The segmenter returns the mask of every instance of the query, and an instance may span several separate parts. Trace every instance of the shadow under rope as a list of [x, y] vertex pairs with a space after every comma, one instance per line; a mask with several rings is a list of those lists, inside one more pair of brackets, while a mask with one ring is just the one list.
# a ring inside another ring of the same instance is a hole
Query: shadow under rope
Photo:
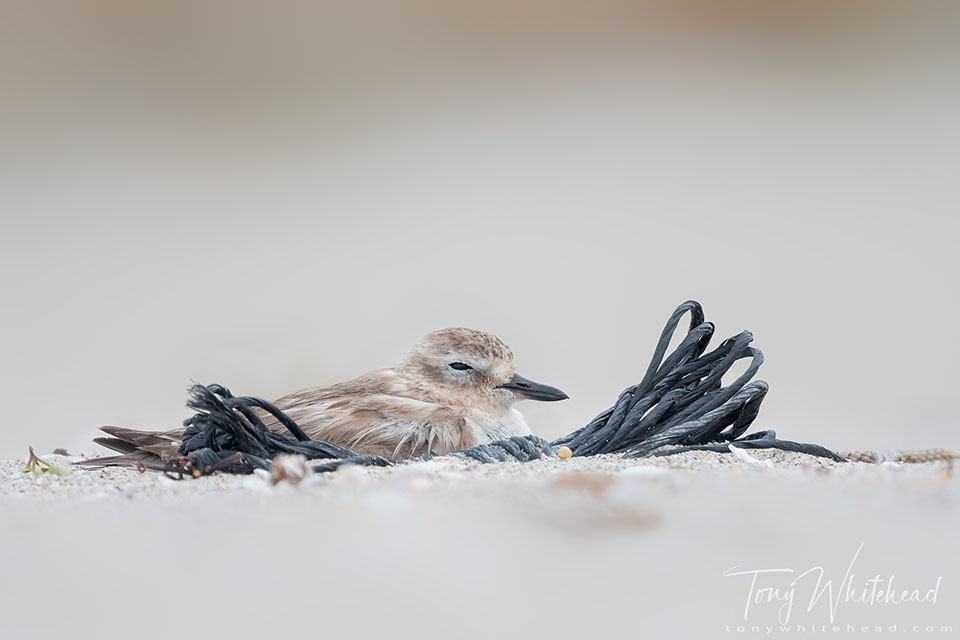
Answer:
[[[676, 309], [667, 322], [642, 381], [623, 390], [615, 404], [581, 428], [551, 443], [537, 436], [519, 436], [458, 451], [448, 455], [472, 458], [481, 462], [528, 461], [555, 454], [560, 446], [568, 447], [574, 456], [618, 453], [629, 458], [670, 455], [693, 450], [728, 452], [731, 444], [741, 448], [774, 448], [844, 461], [843, 457], [822, 446], [777, 439], [774, 431], [761, 431], [744, 435], [756, 417], [769, 387], [764, 380], [752, 380], [763, 362], [763, 352], [750, 345], [754, 337], [748, 330], [725, 340], [712, 351], [706, 351], [716, 327], [705, 319], [701, 304], [687, 300]], [[223, 385], [193, 385], [187, 406], [198, 413], [186, 420], [179, 462], [166, 470], [199, 475], [216, 472], [246, 473], [269, 468], [272, 457], [282, 454], [300, 454], [311, 460], [327, 460], [312, 468], [318, 472], [332, 471], [346, 464], [381, 466], [410, 462], [356, 453], [340, 445], [310, 439], [294, 420], [268, 401], [254, 397], [235, 397]], [[292, 435], [275, 434], [262, 423], [253, 408], [262, 409], [276, 418]], [[667, 349], [683, 315], [690, 313], [690, 326], [680, 345], [667, 356]], [[739, 360], [749, 358], [751, 362], [745, 372], [725, 388], [720, 379]]]

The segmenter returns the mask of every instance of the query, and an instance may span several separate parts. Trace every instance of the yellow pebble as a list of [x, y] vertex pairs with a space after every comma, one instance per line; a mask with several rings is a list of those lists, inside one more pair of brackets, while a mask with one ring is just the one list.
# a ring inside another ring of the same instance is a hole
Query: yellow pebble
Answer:
[[558, 449], [557, 454], [560, 459], [567, 459], [572, 457], [572, 452], [570, 448], [566, 446], [562, 446]]

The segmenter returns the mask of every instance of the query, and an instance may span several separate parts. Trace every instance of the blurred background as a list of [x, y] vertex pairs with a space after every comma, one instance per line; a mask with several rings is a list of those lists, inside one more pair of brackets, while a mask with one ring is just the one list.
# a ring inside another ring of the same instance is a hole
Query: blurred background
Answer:
[[6, 0], [0, 8], [0, 269], [4, 302], [0, 319], [1, 458], [22, 457], [29, 446], [94, 451], [89, 441], [100, 424], [169, 429], [185, 418], [184, 391], [190, 380], [224, 383], [236, 392], [274, 398], [302, 387], [332, 383], [397, 361], [421, 334], [450, 325], [495, 331], [513, 348], [521, 373], [569, 392], [567, 403], [521, 406], [536, 433], [552, 438], [584, 424], [642, 376], [664, 320], [683, 299], [701, 300], [721, 339], [748, 327], [768, 359], [760, 374], [772, 387], [756, 426], [840, 449], [958, 447], [955, 383], [959, 349], [949, 324], [960, 309], [956, 283], [960, 150], [957, 7], [951, 3], [697, 1], [651, 2], [441, 2], [414, 0], [331, 2], [71, 1]]

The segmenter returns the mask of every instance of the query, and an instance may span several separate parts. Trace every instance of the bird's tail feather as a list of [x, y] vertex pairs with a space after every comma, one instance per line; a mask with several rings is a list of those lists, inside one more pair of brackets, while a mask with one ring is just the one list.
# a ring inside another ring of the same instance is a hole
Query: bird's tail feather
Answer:
[[163, 432], [144, 431], [112, 426], [104, 426], [99, 429], [112, 437], [97, 437], [93, 441], [122, 455], [92, 458], [76, 463], [85, 466], [142, 466], [152, 469], [163, 469], [170, 463], [180, 458], [178, 450], [183, 433], [182, 429]]

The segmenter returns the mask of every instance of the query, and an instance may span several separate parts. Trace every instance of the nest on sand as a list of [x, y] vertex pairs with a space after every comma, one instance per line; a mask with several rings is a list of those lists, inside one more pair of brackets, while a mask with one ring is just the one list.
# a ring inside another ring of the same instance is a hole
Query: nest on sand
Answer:
[[[484, 463], [509, 460], [526, 461], [559, 454], [563, 457], [618, 453], [626, 457], [660, 456], [693, 450], [730, 451], [730, 447], [783, 449], [843, 461], [843, 457], [822, 446], [778, 439], [772, 430], [745, 434], [756, 418], [769, 386], [764, 380], [753, 380], [763, 362], [763, 352], [752, 346], [753, 336], [748, 330], [723, 341], [714, 350], [706, 351], [716, 327], [705, 319], [702, 306], [694, 300], [682, 303], [668, 319], [642, 380], [624, 390], [614, 404], [581, 428], [551, 443], [537, 436], [515, 437], [459, 451], [451, 455], [472, 458]], [[198, 385], [191, 386], [188, 406], [197, 413], [187, 419], [177, 462], [169, 464], [164, 470], [197, 476], [216, 472], [251, 473], [256, 469], [268, 469], [274, 456], [294, 453], [319, 462], [314, 471], [331, 471], [345, 464], [385, 466], [405, 462], [356, 453], [340, 445], [311, 439], [289, 416], [265, 399], [233, 395], [224, 385]], [[255, 412], [255, 408], [273, 415], [292, 435], [282, 435], [269, 430]], [[686, 335], [671, 354], [666, 351], [685, 313], [691, 316]], [[749, 358], [747, 370], [725, 387], [721, 379], [737, 361]]]

